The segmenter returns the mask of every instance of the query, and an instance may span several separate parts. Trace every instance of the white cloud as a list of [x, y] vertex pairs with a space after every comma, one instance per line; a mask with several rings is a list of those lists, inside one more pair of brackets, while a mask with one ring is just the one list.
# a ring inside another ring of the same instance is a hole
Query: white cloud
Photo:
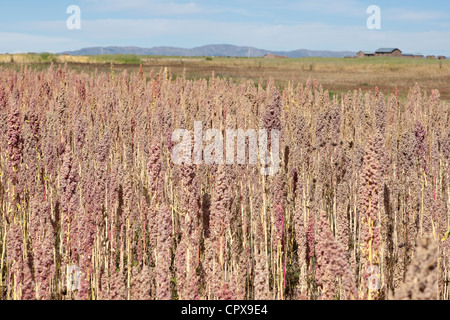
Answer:
[[408, 21], [414, 22], [427, 21], [434, 21], [444, 19], [449, 19], [450, 17], [448, 13], [441, 11], [427, 11], [421, 10], [413, 11], [395, 8], [385, 10], [385, 15], [387, 19], [391, 20]]
[[366, 9], [368, 7], [355, 0], [342, 0], [338, 1], [332, 0], [302, 0], [300, 1], [296, 1], [286, 6], [286, 8], [303, 12], [307, 12], [326, 15], [342, 16], [361, 17], [363, 18], [367, 16]]
[[3, 53], [10, 52], [8, 53], [29, 52], [59, 52], [63, 51], [67, 48], [75, 48], [88, 46], [92, 45], [89, 42], [81, 41], [63, 37], [48, 36], [34, 35], [23, 33], [0, 32], [0, 52]]
[[129, 12], [150, 14], [154, 16], [163, 15], [185, 15], [203, 13], [212, 13], [212, 10], [192, 2], [176, 3], [171, 1], [157, 0], [125, 0], [127, 1], [119, 0], [87, 0], [87, 4], [91, 5], [90, 10], [100, 12]]

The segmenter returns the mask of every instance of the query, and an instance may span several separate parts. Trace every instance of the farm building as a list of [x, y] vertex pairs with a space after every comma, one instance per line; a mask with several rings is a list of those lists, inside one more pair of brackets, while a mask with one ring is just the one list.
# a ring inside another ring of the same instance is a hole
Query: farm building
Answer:
[[[395, 48], [380, 48], [374, 52], [370, 51], [366, 51], [360, 50], [362, 51], [357, 52], [355, 57], [360, 58], [364, 57], [381, 56], [399, 57], [415, 59], [423, 59], [426, 57], [423, 54], [419, 53], [402, 53], [401, 49]], [[437, 56], [430, 55], [425, 58], [429, 59], [436, 59], [436, 57]], [[444, 56], [438, 56], [437, 58], [440, 59], [448, 59]]]
[[396, 48], [381, 48], [375, 51], [375, 56], [383, 56], [398, 57], [402, 57], [402, 52], [400, 49]]
[[357, 53], [357, 57], [370, 57], [375, 56], [375, 52], [365, 51], [360, 51], [358, 52]]
[[401, 55], [403, 56], [401, 57], [407, 58], [422, 59], [425, 57], [422, 54], [418, 53], [410, 54], [412, 53], [406, 53]]

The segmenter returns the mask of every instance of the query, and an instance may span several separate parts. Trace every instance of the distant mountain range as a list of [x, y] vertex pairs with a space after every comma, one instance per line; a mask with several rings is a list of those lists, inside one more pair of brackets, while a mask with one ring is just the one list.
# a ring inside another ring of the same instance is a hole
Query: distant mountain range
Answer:
[[118, 54], [154, 55], [171, 56], [214, 56], [247, 57], [262, 57], [267, 54], [282, 55], [292, 58], [307, 57], [334, 57], [353, 56], [357, 53], [349, 51], [334, 51], [312, 50], [302, 49], [291, 51], [274, 51], [245, 46], [238, 46], [222, 44], [216, 45], [208, 45], [191, 49], [172, 47], [160, 47], [146, 48], [126, 46], [127, 47], [116, 46], [83, 48], [79, 50], [63, 52], [60, 54], [81, 55], [95, 55]]

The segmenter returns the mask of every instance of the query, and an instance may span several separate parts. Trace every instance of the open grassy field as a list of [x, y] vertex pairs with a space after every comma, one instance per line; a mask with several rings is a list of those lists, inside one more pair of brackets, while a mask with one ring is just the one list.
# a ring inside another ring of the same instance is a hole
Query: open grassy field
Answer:
[[151, 69], [157, 72], [162, 68], [168, 67], [174, 76], [178, 76], [185, 72], [188, 79], [194, 79], [209, 78], [214, 72], [217, 77], [232, 78], [237, 81], [242, 78], [251, 79], [258, 83], [259, 79], [274, 78], [276, 84], [282, 87], [292, 80], [303, 83], [310, 79], [316, 79], [332, 94], [345, 92], [349, 90], [360, 89], [364, 91], [373, 91], [376, 86], [385, 93], [393, 93], [397, 87], [401, 98], [405, 98], [409, 90], [417, 83], [424, 90], [430, 92], [434, 89], [439, 89], [442, 100], [450, 101], [450, 60], [436, 60], [376, 57], [356, 59], [332, 58], [302, 58], [280, 59], [248, 58], [218, 57], [174, 57], [123, 55], [74, 56], [41, 53], [43, 54], [28, 54], [0, 55], [0, 66], [19, 70], [24, 64], [39, 70], [47, 68], [50, 63], [59, 64], [67, 63], [70, 69], [89, 72], [97, 69], [101, 71], [108, 71], [113, 61], [115, 71], [120, 72], [126, 69], [131, 72], [137, 70], [142, 63], [144, 70], [144, 75], [148, 76]]

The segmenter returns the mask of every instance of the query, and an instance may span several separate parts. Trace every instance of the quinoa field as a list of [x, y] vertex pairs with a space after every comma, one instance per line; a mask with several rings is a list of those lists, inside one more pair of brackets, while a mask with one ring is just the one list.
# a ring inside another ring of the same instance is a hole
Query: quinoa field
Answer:
[[[35, 69], [22, 65], [18, 68], [0, 67], [0, 300], [332, 300], [449, 299], [450, 214], [450, 105], [437, 89], [425, 90], [418, 84], [409, 86], [401, 100], [398, 91], [385, 92], [377, 87], [329, 92], [314, 78], [299, 82], [294, 77], [281, 86], [271, 77], [233, 79], [214, 75], [192, 79], [181, 73], [173, 75], [170, 68], [118, 70], [112, 65], [105, 70], [86, 72], [56, 65]], [[230, 144], [228, 130], [237, 130], [236, 146], [241, 140], [244, 153], [231, 158], [223, 140]], [[201, 124], [205, 136], [195, 141], [196, 124]], [[174, 138], [177, 131], [184, 132], [183, 144]], [[247, 130], [260, 130], [257, 141]], [[181, 149], [184, 161], [173, 161]], [[252, 149], [261, 161], [251, 162]], [[264, 137], [260, 132], [279, 132]], [[275, 170], [264, 171], [271, 164], [276, 166]], [[209, 154], [214, 161], [202, 160]]]

